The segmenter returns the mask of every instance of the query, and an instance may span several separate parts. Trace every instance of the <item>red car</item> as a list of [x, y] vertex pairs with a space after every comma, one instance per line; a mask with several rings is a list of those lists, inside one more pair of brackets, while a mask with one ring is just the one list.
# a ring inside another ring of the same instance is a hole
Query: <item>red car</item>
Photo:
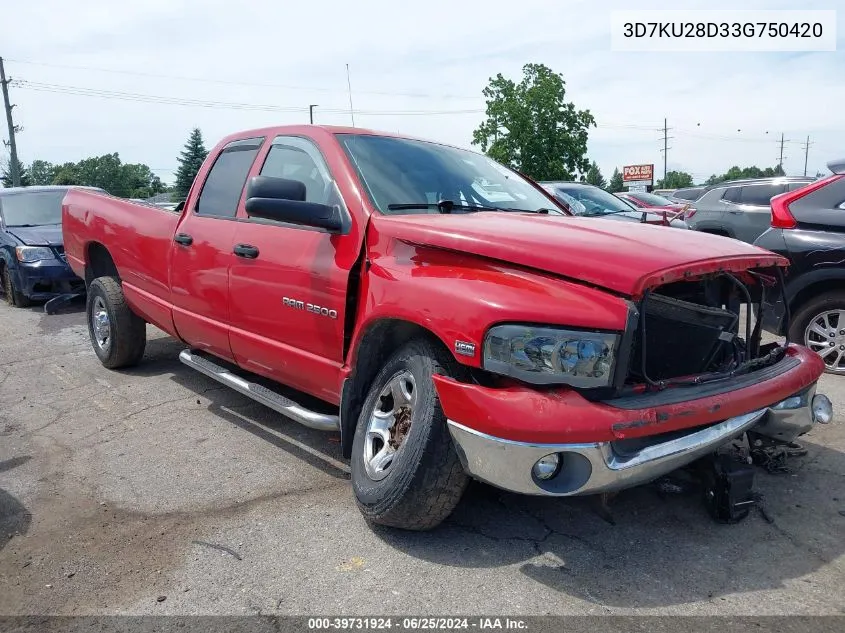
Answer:
[[637, 207], [646, 210], [651, 213], [657, 213], [661, 214], [665, 217], [676, 218], [682, 220], [690, 219], [695, 213], [694, 207], [690, 203], [684, 204], [676, 203], [666, 198], [652, 193], [644, 192], [621, 192], [614, 194]]
[[183, 206], [172, 211], [82, 190], [68, 192], [63, 204], [63, 233], [68, 262], [87, 283], [87, 318], [93, 350], [104, 366], [117, 369], [142, 360], [148, 322], [183, 342], [182, 363], [310, 428], [339, 432], [343, 455], [351, 459], [351, 483], [359, 507], [368, 521], [408, 529], [431, 529], [453, 512], [471, 476], [515, 493], [556, 496], [603, 493], [642, 484], [692, 462], [713, 464], [711, 504], [727, 518], [748, 512], [752, 491], [715, 452], [747, 432], [754, 446], [781, 446], [832, 416], [831, 402], [815, 390], [824, 366], [819, 356], [796, 344], [761, 343], [758, 329], [739, 325], [739, 308], [788, 261], [749, 244], [690, 231], [676, 231], [669, 240], [665, 227], [555, 215], [556, 201], [537, 184], [483, 155], [445, 145], [354, 128], [291, 126], [250, 130], [224, 138], [207, 156]]

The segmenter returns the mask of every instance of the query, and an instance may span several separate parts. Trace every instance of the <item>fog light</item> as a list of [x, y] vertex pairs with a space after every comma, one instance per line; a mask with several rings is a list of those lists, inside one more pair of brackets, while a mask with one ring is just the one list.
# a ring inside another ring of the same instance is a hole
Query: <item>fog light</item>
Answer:
[[544, 456], [533, 465], [532, 472], [536, 478], [542, 480], [548, 480], [556, 476], [560, 468], [560, 459], [559, 454], [555, 453]]
[[833, 413], [831, 401], [825, 395], [817, 394], [812, 398], [812, 413], [814, 421], [823, 424], [827, 424], [832, 421]]

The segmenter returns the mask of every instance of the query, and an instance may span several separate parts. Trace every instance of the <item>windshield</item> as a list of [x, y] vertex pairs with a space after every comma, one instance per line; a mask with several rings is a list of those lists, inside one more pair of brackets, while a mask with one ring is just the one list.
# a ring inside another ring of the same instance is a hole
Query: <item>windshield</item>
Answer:
[[577, 206], [570, 204], [571, 210], [575, 215], [604, 215], [623, 212], [635, 212], [636, 210], [631, 204], [597, 187], [578, 185], [571, 186], [561, 185], [554, 185], [553, 190], [554, 195], [565, 200], [573, 199], [579, 203]]
[[669, 206], [673, 204], [671, 201], [659, 195], [645, 192], [635, 192], [627, 194], [646, 204], [654, 207]]
[[0, 196], [0, 207], [6, 226], [42, 225], [61, 224], [62, 201], [66, 192], [64, 190], [44, 192], [22, 193]]
[[[402, 138], [352, 134], [337, 134], [338, 139], [355, 166], [374, 204], [383, 214], [435, 214], [440, 212], [435, 203], [448, 199], [458, 205], [489, 207], [534, 212], [554, 206], [552, 202], [519, 174], [480, 154], [433, 143]], [[389, 209], [389, 205], [409, 205], [428, 204], [433, 206], [418, 208]]]

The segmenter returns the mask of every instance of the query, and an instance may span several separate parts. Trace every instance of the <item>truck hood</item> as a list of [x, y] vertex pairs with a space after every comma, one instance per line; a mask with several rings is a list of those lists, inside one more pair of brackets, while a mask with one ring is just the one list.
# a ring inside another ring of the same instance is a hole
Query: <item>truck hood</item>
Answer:
[[628, 222], [611, 222], [606, 219], [570, 217], [504, 212], [445, 215], [374, 215], [371, 220], [374, 229], [380, 234], [410, 243], [472, 254], [554, 274], [610, 290], [623, 295], [637, 297], [647, 289], [687, 277], [722, 271], [738, 272], [760, 266], [788, 266], [788, 260], [763, 249], [729, 238], [685, 230]]
[[6, 231], [20, 241], [23, 245], [36, 246], [59, 246], [63, 244], [63, 239], [61, 225], [48, 225], [29, 227], [10, 226], [6, 227]]

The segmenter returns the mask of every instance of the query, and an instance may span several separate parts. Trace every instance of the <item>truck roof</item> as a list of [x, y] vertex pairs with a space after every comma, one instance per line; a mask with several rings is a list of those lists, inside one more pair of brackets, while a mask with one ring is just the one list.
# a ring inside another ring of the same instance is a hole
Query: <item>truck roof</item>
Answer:
[[304, 124], [296, 125], [287, 125], [266, 127], [240, 131], [231, 134], [220, 140], [220, 145], [224, 145], [232, 141], [260, 136], [269, 137], [288, 134], [302, 134], [319, 130], [331, 135], [340, 134], [352, 134], [400, 138], [432, 143], [467, 151], [475, 151], [430, 139], [418, 137], [411, 135], [358, 127]]

